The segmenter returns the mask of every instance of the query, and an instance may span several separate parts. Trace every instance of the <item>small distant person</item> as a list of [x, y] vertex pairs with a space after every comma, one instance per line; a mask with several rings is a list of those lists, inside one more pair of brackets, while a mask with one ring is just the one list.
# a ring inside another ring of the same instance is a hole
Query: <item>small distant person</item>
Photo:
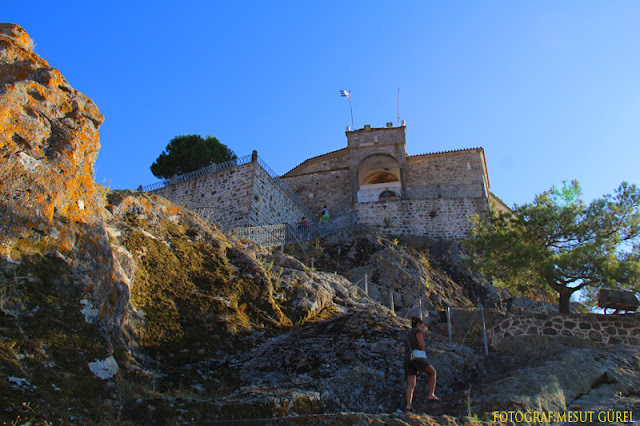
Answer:
[[441, 399], [434, 394], [435, 390], [437, 377], [437, 373], [434, 367], [430, 365], [426, 358], [422, 358], [411, 360], [411, 354], [413, 350], [420, 350], [425, 351], [424, 338], [423, 334], [424, 326], [423, 321], [417, 317], [411, 317], [411, 329], [407, 334], [405, 340], [405, 353], [403, 366], [405, 375], [407, 379], [406, 398], [406, 402], [405, 411], [413, 411], [412, 400], [417, 381], [417, 375], [420, 370], [428, 375], [428, 393], [427, 397], [428, 401], [437, 401]]
[[296, 222], [296, 226], [297, 234], [304, 240], [308, 239], [309, 229], [309, 221], [304, 215], [300, 220]]
[[327, 224], [329, 221], [329, 211], [326, 205], [325, 205], [322, 210], [320, 223], [321, 222], [323, 224]]

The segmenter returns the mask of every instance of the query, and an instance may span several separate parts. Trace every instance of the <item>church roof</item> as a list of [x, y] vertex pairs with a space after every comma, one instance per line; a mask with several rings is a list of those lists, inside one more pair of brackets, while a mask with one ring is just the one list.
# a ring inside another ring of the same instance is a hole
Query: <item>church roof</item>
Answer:
[[313, 157], [310, 158], [304, 161], [283, 175], [283, 176], [287, 176], [293, 172], [297, 169], [306, 164], [313, 161], [314, 162], [318, 160], [323, 157], [329, 156], [333, 156], [338, 153], [345, 152], [349, 149], [346, 147], [344, 148], [327, 153]]
[[430, 153], [412, 155], [408, 155], [407, 158], [413, 157], [417, 157], [431, 155], [443, 154], [457, 152], [466, 151], [483, 150], [483, 148], [479, 147], [475, 147], [477, 148], [471, 148], [459, 149], [453, 150], [441, 151]]

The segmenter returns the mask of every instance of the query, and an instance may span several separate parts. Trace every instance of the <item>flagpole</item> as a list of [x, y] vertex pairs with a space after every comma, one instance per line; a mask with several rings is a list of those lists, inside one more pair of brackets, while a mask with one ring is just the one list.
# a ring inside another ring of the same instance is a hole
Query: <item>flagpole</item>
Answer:
[[352, 129], [355, 130], [356, 130], [354, 124], [352, 108], [351, 98], [349, 97], [350, 108], [352, 123]]
[[352, 127], [354, 131], [355, 129], [352, 107], [351, 96], [351, 92], [343, 89], [344, 90], [339, 90], [340, 95], [341, 97], [345, 97], [348, 99], [350, 106], [350, 110], [352, 122]]
[[397, 124], [399, 127], [400, 123], [400, 90], [398, 87], [398, 111]]

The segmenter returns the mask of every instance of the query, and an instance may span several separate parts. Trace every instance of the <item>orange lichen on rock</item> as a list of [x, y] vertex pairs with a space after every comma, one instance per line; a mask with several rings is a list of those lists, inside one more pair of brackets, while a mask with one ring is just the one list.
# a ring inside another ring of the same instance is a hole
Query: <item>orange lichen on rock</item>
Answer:
[[98, 130], [103, 118], [94, 103], [81, 93], [74, 90], [60, 73], [32, 51], [33, 44], [25, 30], [15, 24], [0, 24], [0, 137], [0, 215], [7, 220], [0, 221], [0, 254], [18, 256], [23, 253], [69, 252], [77, 238], [69, 236], [74, 232], [74, 224], [89, 224], [97, 220], [96, 213], [102, 204], [95, 191], [92, 178], [94, 164], [100, 147]]

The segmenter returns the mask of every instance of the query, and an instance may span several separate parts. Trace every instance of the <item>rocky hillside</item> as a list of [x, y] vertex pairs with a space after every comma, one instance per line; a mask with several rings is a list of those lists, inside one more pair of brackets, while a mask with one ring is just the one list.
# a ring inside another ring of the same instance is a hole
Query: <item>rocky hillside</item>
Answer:
[[[0, 23], [0, 420], [7, 424], [205, 424], [242, 419], [262, 419], [260, 423], [281, 424], [462, 424], [490, 420], [493, 410], [565, 410], [571, 406], [639, 411], [640, 351], [635, 347], [601, 346], [566, 339], [512, 338], [486, 357], [472, 346], [453, 343], [438, 333], [428, 334], [429, 358], [438, 371], [438, 391], [444, 401], [425, 405], [426, 383], [421, 376], [416, 394], [417, 413], [395, 412], [402, 406], [404, 387], [401, 364], [406, 318], [422, 309], [432, 330], [438, 331], [445, 306], [475, 305], [494, 306], [506, 295], [459, 267], [457, 245], [448, 242], [390, 241], [362, 230], [335, 236], [303, 248], [289, 246], [284, 254], [226, 236], [188, 211], [161, 198], [132, 191], [111, 191], [92, 183], [93, 165], [99, 149], [98, 129], [103, 119], [92, 100], [72, 89], [61, 74], [33, 52], [27, 34], [19, 26]], [[364, 292], [365, 273], [369, 293]]]

